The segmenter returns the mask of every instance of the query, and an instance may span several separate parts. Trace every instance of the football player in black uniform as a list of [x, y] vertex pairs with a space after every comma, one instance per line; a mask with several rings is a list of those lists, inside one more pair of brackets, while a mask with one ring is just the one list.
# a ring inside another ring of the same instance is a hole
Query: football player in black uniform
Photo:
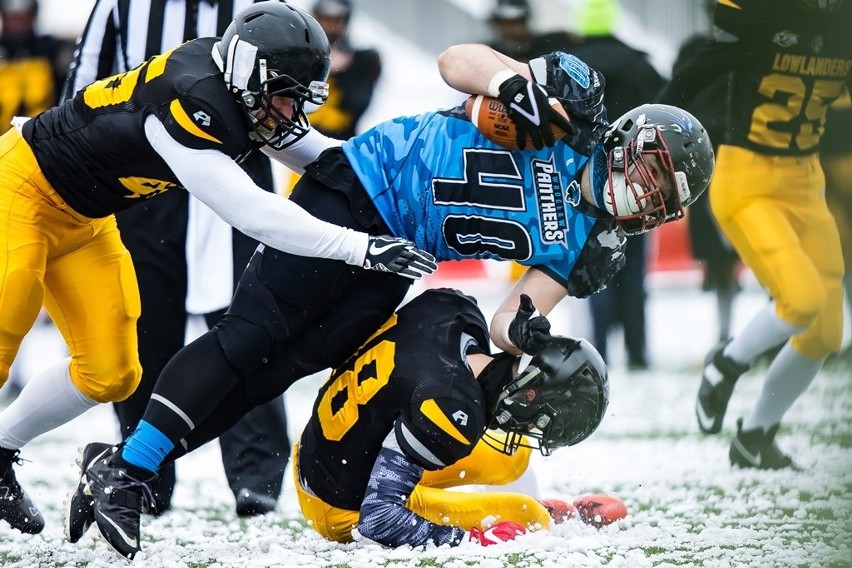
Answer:
[[[442, 489], [465, 484], [503, 485], [517, 479], [527, 467], [532, 448], [545, 453], [583, 441], [598, 427], [609, 401], [608, 373], [602, 358], [588, 341], [552, 336], [519, 371], [522, 358], [506, 353], [490, 354], [488, 327], [474, 299], [448, 288], [425, 291], [400, 309], [340, 367], [334, 370], [317, 395], [311, 418], [293, 451], [294, 481], [303, 514], [317, 532], [334, 541], [349, 542], [356, 527], [361, 536], [388, 546], [457, 545], [469, 535], [484, 545], [496, 538], [505, 540], [526, 529], [547, 528], [552, 521], [547, 507], [530, 496], [509, 492], [465, 493]], [[483, 533], [483, 521], [489, 517], [498, 522]], [[522, 312], [515, 322], [525, 321]]]
[[0, 138], [0, 381], [4, 383], [21, 341], [44, 304], [72, 354], [31, 381], [0, 417], [0, 517], [21, 531], [36, 533], [43, 529], [42, 517], [18, 484], [12, 468], [21, 447], [36, 436], [70, 420], [98, 403], [124, 400], [133, 392], [140, 378], [136, 331], [140, 303], [132, 261], [120, 238], [113, 213], [173, 188], [185, 188], [241, 231], [281, 251], [327, 258], [376, 269], [375, 278], [403, 280], [393, 271], [415, 278], [436, 268], [429, 254], [423, 255], [407, 240], [369, 235], [388, 233], [384, 224], [339, 226], [313, 217], [295, 202], [260, 190], [237, 163], [250, 152], [262, 149], [298, 168], [313, 160], [330, 142], [310, 129], [302, 107], [308, 100], [320, 104], [327, 95], [329, 44], [319, 25], [310, 16], [284, 3], [264, 2], [243, 13], [257, 33], [228, 37], [223, 52], [216, 48], [217, 38], [195, 40], [151, 59], [131, 71], [92, 83], [69, 102], [18, 124]]
[[712, 213], [740, 256], [773, 298], [733, 339], [708, 354], [695, 407], [701, 431], [718, 434], [736, 380], [763, 351], [784, 344], [769, 366], [763, 389], [754, 408], [739, 424], [728, 454], [733, 465], [766, 470], [798, 466], [778, 449], [774, 439], [784, 414], [812, 382], [826, 357], [840, 348], [842, 335], [843, 261], [837, 227], [825, 201], [825, 181], [818, 154], [828, 106], [852, 84], [852, 37], [849, 33], [852, 3], [841, 0], [718, 0], [714, 17], [714, 36], [676, 75], [660, 98], [683, 107], [701, 89], [723, 73], [732, 73], [727, 139], [720, 145], [717, 168], [709, 190]]
[[[585, 296], [600, 288], [621, 266], [624, 232], [639, 233], [681, 217], [685, 208], [706, 188], [713, 166], [713, 151], [701, 125], [684, 111], [662, 105], [643, 105], [625, 114], [607, 131], [601, 104], [603, 79], [584, 63], [561, 52], [524, 65], [477, 43], [450, 47], [437, 61], [445, 81], [465, 92], [486, 94], [492, 86], [503, 100], [517, 106], [513, 116], [520, 133], [533, 133], [534, 151], [512, 151], [494, 145], [476, 128], [462, 106], [389, 120], [327, 151], [306, 168], [293, 193], [308, 210], [353, 227], [392, 227], [392, 234], [409, 237], [441, 260], [472, 258], [517, 259], [532, 267], [510, 292], [492, 320], [491, 335], [497, 347], [515, 355], [524, 350], [524, 338], [508, 333], [524, 293], [534, 300], [545, 315], [567, 294]], [[83, 483], [93, 499], [99, 530], [120, 555], [131, 557], [139, 550], [139, 519], [156, 472], [171, 452], [190, 450], [218, 435], [251, 408], [284, 392], [294, 381], [324, 369], [337, 367], [384, 322], [403, 299], [410, 283], [402, 278], [369, 272], [325, 259], [298, 257], [278, 250], [259, 248], [241, 278], [229, 310], [214, 328], [178, 352], [163, 370], [141, 421], [121, 449], [106, 460], [83, 460]], [[240, 61], [228, 46], [254, 21], [237, 22], [218, 43], [223, 62]], [[68, 533], [72, 540], [90, 520], [81, 507], [72, 505], [68, 511]], [[549, 103], [543, 85], [558, 95], [576, 130]], [[551, 132], [552, 117], [574, 132], [556, 143]]]

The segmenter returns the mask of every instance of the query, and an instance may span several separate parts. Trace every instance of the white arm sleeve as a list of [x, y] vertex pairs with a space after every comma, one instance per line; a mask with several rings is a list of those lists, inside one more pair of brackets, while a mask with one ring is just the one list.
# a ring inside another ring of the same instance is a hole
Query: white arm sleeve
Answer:
[[167, 163], [181, 183], [190, 193], [208, 206], [228, 223], [251, 237], [276, 249], [292, 254], [341, 260], [355, 266], [363, 266], [368, 244], [368, 235], [317, 219], [289, 199], [260, 189], [240, 167], [226, 155], [216, 150], [196, 150], [185, 147], [171, 137], [156, 117], [148, 116], [145, 123], [146, 136], [154, 149]]
[[312, 128], [299, 140], [283, 150], [277, 150], [265, 145], [260, 150], [265, 154], [283, 164], [301, 176], [304, 172], [305, 166], [316, 160], [324, 150], [341, 145], [343, 141], [328, 137]]

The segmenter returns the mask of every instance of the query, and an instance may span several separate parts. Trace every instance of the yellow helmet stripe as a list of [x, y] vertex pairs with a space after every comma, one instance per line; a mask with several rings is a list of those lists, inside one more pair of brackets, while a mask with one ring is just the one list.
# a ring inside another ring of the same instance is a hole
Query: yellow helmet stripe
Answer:
[[469, 445], [470, 441], [457, 429], [453, 423], [444, 413], [433, 399], [427, 399], [420, 405], [420, 411], [431, 421], [443, 431], [456, 440], [464, 444]]
[[200, 129], [193, 121], [186, 112], [177, 98], [170, 103], [170, 111], [178, 124], [188, 132], [200, 138], [220, 144], [223, 142]]
[[737, 10], [741, 10], [742, 8], [733, 1], [731, 0], [718, 0], [718, 4], [732, 8]]

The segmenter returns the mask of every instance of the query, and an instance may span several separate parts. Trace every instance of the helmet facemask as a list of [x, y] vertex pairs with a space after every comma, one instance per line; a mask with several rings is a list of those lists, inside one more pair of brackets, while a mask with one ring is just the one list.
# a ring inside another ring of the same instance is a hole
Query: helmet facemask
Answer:
[[509, 386], [501, 393], [494, 419], [494, 425], [505, 432], [505, 436], [498, 435], [490, 431], [485, 432], [482, 439], [491, 447], [507, 455], [513, 455], [519, 447], [527, 447], [540, 450], [543, 455], [550, 455], [551, 451], [547, 444], [548, 436], [552, 423], [552, 417], [556, 410], [546, 404], [542, 405], [534, 404], [536, 393], [534, 386], [535, 379], [542, 372], [537, 367], [527, 366]]
[[[264, 59], [258, 61], [258, 70], [260, 87], [257, 92], [246, 90], [241, 93], [240, 99], [254, 133], [258, 139], [276, 150], [284, 149], [303, 137], [311, 127], [305, 109], [305, 103], [309, 102], [318, 106], [323, 104], [328, 97], [329, 87], [325, 81], [312, 81], [308, 88], [286, 75], [278, 75], [273, 71], [267, 70]], [[282, 97], [292, 100], [291, 117], [287, 116], [274, 105], [273, 97]]]
[[[679, 190], [681, 184], [666, 143], [658, 127], [653, 125], [640, 126], [638, 132], [626, 146], [616, 146], [607, 151], [607, 181], [603, 193], [604, 207], [612, 214], [622, 231], [629, 235], [644, 233], [667, 222], [684, 217], [684, 209]], [[659, 169], [656, 177], [649, 158], [654, 156]], [[662, 187], [668, 187], [668, 195], [663, 191]]]
[[[310, 130], [310, 124], [305, 111], [306, 101], [320, 106], [327, 99], [329, 87], [326, 82], [330, 65], [330, 50], [326, 36], [317, 22], [309, 15], [288, 4], [276, 2], [260, 2], [252, 5], [239, 13], [213, 48], [212, 57], [222, 72], [225, 84], [245, 111], [252, 137], [277, 150], [284, 149], [300, 139]], [[276, 108], [276, 97], [289, 99], [293, 103], [288, 107], [280, 103]]]
[[629, 235], [642, 233], [685, 215], [685, 208], [695, 201], [708, 187], [714, 169], [715, 159], [711, 143], [704, 128], [696, 118], [683, 109], [664, 104], [645, 104], [628, 111], [613, 123], [604, 136], [603, 144], [596, 149], [591, 181], [595, 204], [611, 213], [622, 231]]
[[531, 358], [523, 357], [520, 366], [524, 367], [503, 389], [498, 398], [489, 428], [502, 430], [506, 436], [487, 430], [482, 438], [489, 446], [510, 456], [521, 447], [535, 448], [547, 457], [555, 449], [576, 444], [588, 437], [598, 426], [608, 403], [609, 391], [606, 367], [597, 351], [587, 341], [568, 338], [555, 338], [554, 342]]

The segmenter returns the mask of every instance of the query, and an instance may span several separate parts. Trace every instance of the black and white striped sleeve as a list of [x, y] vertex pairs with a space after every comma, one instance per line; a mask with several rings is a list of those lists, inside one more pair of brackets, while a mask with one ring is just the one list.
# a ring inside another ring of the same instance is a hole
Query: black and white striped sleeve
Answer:
[[118, 36], [116, 27], [117, 3], [121, 0], [97, 0], [82, 34], [77, 40], [74, 55], [63, 89], [61, 100], [63, 102], [73, 97], [79, 90], [98, 79], [108, 76], [123, 69], [119, 55]]

